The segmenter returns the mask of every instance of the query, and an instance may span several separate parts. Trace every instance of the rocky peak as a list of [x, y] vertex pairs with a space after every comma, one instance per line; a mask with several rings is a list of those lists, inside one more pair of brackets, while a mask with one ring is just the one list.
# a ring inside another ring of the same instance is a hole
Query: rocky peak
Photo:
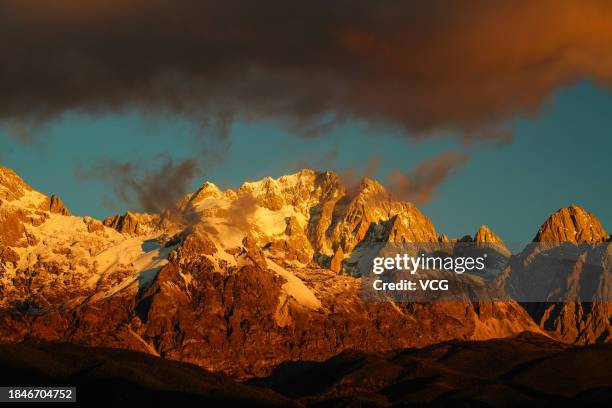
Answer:
[[49, 217], [49, 198], [43, 194], [34, 190], [26, 183], [12, 170], [8, 168], [0, 166], [0, 247], [5, 246], [26, 246], [35, 242], [36, 238], [27, 231], [26, 225], [36, 226], [45, 222]]
[[195, 202], [208, 198], [219, 198], [222, 194], [221, 190], [214, 184], [208, 181], [206, 181], [196, 192], [191, 195], [190, 201]]
[[132, 235], [143, 235], [154, 231], [159, 225], [160, 219], [159, 215], [134, 213], [129, 211], [122, 215], [118, 215], [110, 216], [103, 220], [103, 225], [114, 229], [121, 233], [124, 233]]
[[481, 225], [474, 237], [473, 241], [476, 247], [482, 249], [486, 249], [485, 253], [488, 254], [487, 266], [494, 268], [501, 267], [505, 265], [507, 258], [512, 254], [505, 245], [502, 239], [496, 234], [486, 225]]
[[238, 190], [238, 195], [250, 195], [256, 199], [259, 205], [272, 211], [280, 210], [285, 204], [285, 198], [277, 180], [271, 178], [271, 177], [267, 177], [257, 182], [246, 182]]
[[607, 240], [608, 236], [597, 217], [591, 213], [576, 205], [572, 205], [568, 207], [560, 209], [546, 220], [546, 221], [540, 228], [534, 239], [534, 242], [583, 242], [592, 243], [603, 242]]
[[363, 195], [374, 195], [381, 194], [387, 196], [388, 194], [384, 187], [377, 181], [368, 177], [364, 177], [361, 181], [359, 187], [359, 193]]
[[314, 179], [314, 186], [316, 191], [321, 191], [323, 196], [331, 194], [335, 195], [339, 190], [342, 190], [342, 188], [339, 176], [335, 173], [330, 171], [324, 172], [316, 172]]
[[69, 211], [64, 205], [62, 201], [55, 195], [52, 195], [50, 199], [49, 210], [52, 213], [56, 213], [62, 215], [68, 216], [71, 215]]
[[415, 243], [438, 242], [438, 237], [434, 227], [430, 220], [419, 212], [415, 207], [414, 209], [406, 213], [400, 212], [392, 216], [389, 220], [374, 224], [372, 226], [368, 232], [366, 240], [376, 242], [407, 243], [411, 242]]
[[273, 178], [267, 177], [257, 181], [246, 182], [235, 191], [229, 190], [223, 192], [211, 183], [205, 183], [189, 200], [203, 220], [210, 220], [211, 224], [217, 224], [216, 230], [231, 230], [234, 235], [253, 233], [262, 247], [268, 245], [271, 252], [283, 252], [287, 254], [303, 253], [302, 262], [309, 255], [332, 257], [338, 253], [338, 247], [347, 257], [365, 237], [370, 228], [377, 225], [372, 231], [376, 239], [389, 240], [396, 242], [436, 242], [438, 238], [432, 223], [412, 204], [395, 201], [380, 183], [370, 178], [363, 178], [358, 185], [344, 187], [338, 175], [332, 172], [322, 172], [306, 169], [293, 174]]
[[323, 173], [310, 169], [303, 169], [293, 174], [287, 175], [282, 176], [278, 178], [278, 182], [282, 185], [287, 186], [293, 186], [295, 187], [302, 184], [312, 185], [316, 177]]
[[474, 243], [498, 243], [502, 244], [503, 240], [496, 234], [486, 225], [482, 225], [475, 234], [474, 239]]
[[[355, 247], [364, 239], [377, 242], [436, 242], [438, 238], [432, 223], [413, 204], [395, 201], [382, 185], [375, 180], [365, 177], [355, 186], [342, 186], [335, 175], [330, 180], [335, 192], [321, 207], [325, 209], [329, 203], [329, 212], [323, 215], [329, 217], [325, 237], [326, 244], [324, 253], [337, 257], [337, 247], [341, 246], [343, 254], [350, 254]], [[322, 224], [324, 220], [323, 216], [318, 220]]]
[[[58, 342], [73, 341], [107, 346], [131, 348], [242, 376], [267, 375], [274, 366], [286, 361], [325, 359], [348, 349], [389, 350], [462, 338], [481, 339], [514, 335], [527, 330], [540, 330], [515, 302], [399, 304], [391, 302], [368, 302], [363, 299], [359, 280], [341, 273], [366, 233], [386, 242], [438, 242], [438, 237], [432, 223], [412, 204], [393, 200], [378, 182], [364, 178], [355, 195], [347, 195], [336, 174], [305, 170], [296, 174], [247, 184], [257, 203], [242, 207], [235, 202], [240, 198], [233, 190], [221, 191], [208, 182], [194, 195], [204, 197], [196, 210], [203, 211], [216, 206], [225, 211], [203, 212], [197, 223], [176, 234], [161, 223], [164, 216], [128, 212], [105, 219], [104, 224], [122, 233], [100, 226], [95, 220], [70, 217], [49, 216], [50, 209], [62, 210], [61, 201], [27, 190], [18, 201], [0, 206], [0, 268], [7, 263], [10, 273], [0, 273], [0, 304], [5, 307], [0, 332], [0, 341], [44, 340]], [[488, 229], [480, 229], [475, 239], [488, 242], [498, 238]], [[53, 314], [22, 312], [22, 304], [33, 310], [54, 310]], [[48, 200], [37, 207], [44, 216], [37, 217], [34, 208], [38, 196]], [[38, 244], [30, 244], [29, 230], [35, 230]], [[9, 218], [3, 218], [3, 207], [15, 209]], [[282, 200], [280, 210], [272, 210], [275, 198]], [[590, 321], [609, 322], [609, 314]], [[16, 242], [24, 247], [13, 251]]]
[[0, 199], [11, 201], [20, 199], [27, 192], [32, 191], [32, 188], [24, 181], [12, 170], [6, 167], [0, 166]]
[[276, 211], [287, 205], [299, 208], [303, 210], [317, 200], [316, 183], [322, 173], [317, 172], [309, 169], [305, 169], [296, 173], [282, 176], [276, 179], [270, 177], [266, 177], [260, 180], [252, 182], [245, 182], [237, 191], [238, 196], [248, 194], [254, 197], [257, 201], [259, 205], [272, 211]]

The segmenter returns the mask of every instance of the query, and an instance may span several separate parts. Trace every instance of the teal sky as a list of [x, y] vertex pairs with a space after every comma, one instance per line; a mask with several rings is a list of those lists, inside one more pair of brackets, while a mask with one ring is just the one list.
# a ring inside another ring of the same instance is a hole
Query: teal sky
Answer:
[[[536, 117], [515, 118], [508, 123], [514, 134], [513, 141], [505, 145], [479, 141], [466, 146], [456, 134], [417, 140], [398, 131], [375, 129], [359, 122], [349, 122], [315, 138], [300, 137], [273, 123], [234, 123], [224, 147], [212, 137], [207, 137], [208, 149], [222, 153], [223, 161], [210, 161], [205, 155], [200, 158], [207, 173], [193, 182], [193, 190], [206, 179], [224, 187], [236, 187], [244, 181], [290, 173], [301, 167], [319, 167], [339, 171], [353, 166], [365, 171], [369, 157], [380, 158], [381, 164], [375, 177], [382, 182], [393, 169], [408, 170], [423, 160], [451, 149], [469, 154], [471, 158], [458, 174], [450, 177], [441, 185], [432, 201], [420, 207], [431, 218], [439, 232], [454, 236], [474, 233], [480, 224], [487, 224], [509, 243], [530, 240], [541, 223], [558, 208], [575, 203], [596, 214], [607, 230], [612, 229], [612, 191], [610, 184], [612, 141], [612, 93], [585, 82], [557, 92], [554, 97]], [[0, 131], [0, 163], [13, 169], [36, 189], [48, 194], [57, 193], [75, 214], [102, 217], [129, 209], [127, 204], [118, 200], [110, 184], [102, 180], [84, 180], [78, 175], [101, 159], [111, 159], [120, 161], [139, 160], [154, 168], [159, 161], [159, 153], [167, 152], [175, 159], [188, 157], [202, 148], [194, 139], [194, 132], [199, 132], [184, 119], [146, 115], [133, 112], [126, 114], [87, 116], [69, 114], [39, 130], [40, 144], [19, 144]]]

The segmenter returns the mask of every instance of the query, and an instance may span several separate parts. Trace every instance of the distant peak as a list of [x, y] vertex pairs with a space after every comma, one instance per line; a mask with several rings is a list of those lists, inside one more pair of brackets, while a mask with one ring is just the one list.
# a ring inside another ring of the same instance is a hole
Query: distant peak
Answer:
[[438, 237], [438, 242], [443, 243], [449, 243], [450, 241], [447, 235], [443, 233], [443, 234]]
[[481, 225], [481, 226], [476, 233], [474, 237], [474, 242], [479, 243], [503, 243], [503, 240], [496, 234], [486, 225]]
[[241, 186], [238, 191], [254, 193], [256, 195], [263, 192], [269, 192], [275, 190], [278, 186], [278, 181], [268, 176], [263, 178], [256, 181], [250, 181], [244, 182]]
[[321, 172], [308, 168], [305, 168], [300, 170], [295, 173], [282, 176], [278, 179], [288, 179], [296, 177], [300, 178], [305, 177], [310, 177], [315, 176]]
[[602, 226], [598, 218], [578, 205], [573, 204], [560, 209], [548, 218], [538, 231], [533, 242], [585, 242], [590, 243], [603, 242], [608, 239], [608, 235]]
[[102, 221], [103, 225], [116, 230], [119, 232], [134, 235], [141, 235], [149, 233], [157, 228], [160, 222], [159, 216], [154, 214], [136, 213], [128, 210], [125, 214], [119, 215], [109, 216]]
[[206, 191], [220, 191], [218, 187], [213, 183], [209, 181], [207, 181], [203, 183], [200, 189]]
[[207, 181], [202, 184], [200, 188], [189, 197], [189, 195], [187, 199], [192, 202], [197, 202], [204, 199], [212, 197], [212, 198], [216, 198], [222, 194], [221, 190], [213, 183], [209, 181]]
[[382, 184], [375, 180], [368, 177], [363, 177], [360, 182], [359, 189], [359, 193], [375, 193], [377, 194], [382, 193], [386, 193], [386, 190]]
[[361, 184], [362, 186], [371, 187], [382, 187], [382, 185], [375, 180], [369, 177], [363, 177], [361, 180]]
[[209, 181], [205, 181], [201, 186], [194, 194], [193, 196], [208, 195], [213, 195], [221, 192], [221, 191], [217, 185]]
[[55, 213], [67, 216], [71, 215], [71, 214], [60, 199], [55, 195], [52, 195], [50, 198], [49, 210], [51, 213]]
[[305, 168], [298, 171], [294, 173], [283, 175], [275, 179], [269, 176], [267, 176], [255, 181], [250, 181], [243, 183], [242, 187], [250, 188], [248, 187], [256, 188], [260, 186], [271, 186], [279, 184], [282, 185], [291, 185], [296, 184], [305, 179], [314, 179], [320, 172], [310, 169]]

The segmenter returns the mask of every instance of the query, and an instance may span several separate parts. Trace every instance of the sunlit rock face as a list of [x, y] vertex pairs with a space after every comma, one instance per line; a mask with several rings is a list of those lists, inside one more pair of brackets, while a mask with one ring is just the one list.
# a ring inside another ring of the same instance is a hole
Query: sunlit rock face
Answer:
[[[223, 191], [209, 181], [162, 214], [127, 214], [107, 218], [104, 222], [70, 215], [61, 202], [34, 191], [10, 170], [3, 168], [0, 195], [0, 257], [0, 341], [17, 342], [27, 338], [134, 349], [162, 357], [191, 362], [212, 370], [220, 370], [242, 378], [264, 375], [281, 362], [293, 360], [324, 360], [346, 349], [375, 351], [427, 345], [453, 339], [484, 339], [512, 336], [525, 331], [541, 332], [548, 327], [537, 322], [516, 302], [453, 302], [424, 304], [387, 302], [368, 302], [362, 297], [361, 280], [345, 267], [359, 245], [370, 243], [440, 242], [433, 223], [412, 204], [395, 200], [375, 180], [365, 179], [353, 186], [344, 186], [335, 173], [305, 170], [275, 179], [267, 178]], [[475, 237], [479, 243], [503, 244], [491, 230], [480, 228]]]
[[533, 244], [529, 245], [522, 253], [511, 259], [502, 279], [507, 288], [516, 292], [529, 301], [523, 303], [524, 307], [543, 330], [558, 339], [570, 343], [586, 344], [612, 341], [612, 299], [610, 291], [612, 287], [612, 245], [606, 242], [607, 234], [596, 216], [573, 204], [572, 206], [561, 209], [549, 217], [539, 229]]
[[580, 242], [595, 243], [607, 241], [608, 236], [597, 217], [577, 205], [571, 205], [556, 212], [540, 227], [534, 239], [534, 242]]

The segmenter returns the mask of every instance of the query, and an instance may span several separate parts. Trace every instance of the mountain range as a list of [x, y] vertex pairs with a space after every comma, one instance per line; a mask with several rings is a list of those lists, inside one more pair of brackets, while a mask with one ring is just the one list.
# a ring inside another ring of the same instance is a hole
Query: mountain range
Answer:
[[[100, 220], [72, 215], [59, 198], [38, 193], [9, 168], [0, 167], [0, 343], [47, 342], [125, 349], [192, 364], [213, 372], [221, 372], [240, 380], [273, 376], [280, 365], [299, 361], [322, 362], [346, 352], [377, 353], [430, 346], [451, 341], [482, 341], [531, 334], [566, 346], [612, 343], [612, 305], [595, 295], [612, 286], [612, 242], [596, 216], [576, 205], [560, 209], [538, 228], [533, 243], [516, 255], [507, 249], [502, 239], [485, 225], [474, 234], [452, 239], [436, 231], [433, 223], [412, 204], [396, 200], [377, 181], [365, 178], [355, 185], [344, 185], [336, 173], [305, 170], [275, 179], [267, 178], [223, 191], [209, 181], [160, 214], [125, 213]], [[571, 243], [577, 255], [574, 261], [564, 263], [549, 280], [545, 300], [537, 302], [479, 300], [460, 302], [368, 302], [361, 296], [360, 279], [352, 262], [360, 247], [372, 243], [411, 243], [470, 242], [480, 245], [494, 245], [504, 267], [491, 283], [510, 291], [530, 291], [529, 279], [540, 272], [555, 243]], [[585, 291], [585, 281], [596, 283], [594, 287]]]
[[612, 396], [612, 387], [609, 370], [612, 348], [610, 344], [570, 346], [539, 335], [525, 333], [515, 337], [482, 341], [449, 341], [421, 348], [381, 352], [347, 350], [324, 361], [292, 361], [278, 365], [269, 376], [239, 382], [221, 373], [213, 373], [191, 364], [164, 359], [147, 354], [127, 350], [53, 343], [29, 343], [0, 345], [0, 383], [39, 386], [76, 386], [77, 401], [85, 405], [105, 403], [166, 404], [228, 406], [297, 407], [366, 406], [370, 407], [443, 406], [565, 406], [571, 404], [582, 406], [606, 406]]

